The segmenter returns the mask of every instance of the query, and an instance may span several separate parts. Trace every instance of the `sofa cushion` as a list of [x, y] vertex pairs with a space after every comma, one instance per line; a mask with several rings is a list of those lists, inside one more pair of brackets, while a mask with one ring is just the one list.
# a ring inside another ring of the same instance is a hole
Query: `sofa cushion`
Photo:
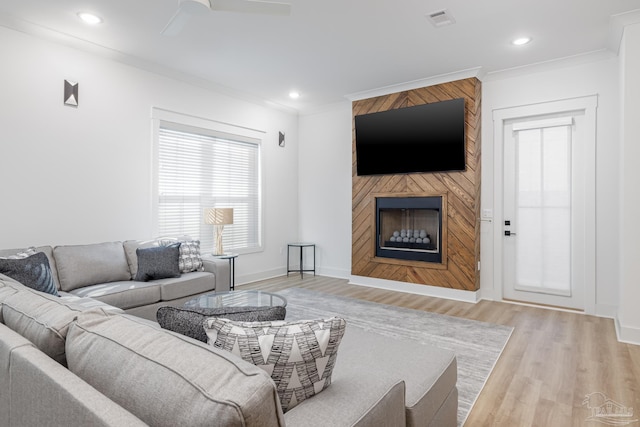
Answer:
[[225, 307], [206, 309], [191, 309], [171, 307], [159, 307], [156, 313], [157, 320], [161, 327], [190, 337], [206, 343], [208, 338], [204, 328], [204, 323], [207, 318], [216, 317], [223, 317], [231, 320], [251, 322], [257, 321], [262, 322], [280, 320], [284, 320], [286, 313], [286, 308], [281, 306], [267, 307]]
[[[334, 373], [334, 379], [331, 386], [324, 390], [318, 398], [307, 399], [284, 414], [286, 425], [312, 427], [343, 426], [374, 427], [382, 426], [387, 427], [407, 427], [405, 409], [405, 385], [403, 380], [384, 375], [379, 375], [366, 365], [357, 364], [348, 367], [346, 374], [339, 377]], [[421, 426], [437, 427], [452, 426], [457, 424], [429, 424], [424, 419]], [[343, 365], [342, 360], [338, 365]]]
[[173, 244], [177, 242], [181, 243], [180, 249], [179, 268], [182, 273], [186, 273], [196, 271], [203, 271], [203, 261], [201, 257], [200, 242], [199, 240], [193, 240], [189, 238], [171, 239], [166, 238], [158, 240], [160, 244], [165, 246]]
[[[350, 325], [340, 347], [340, 362], [334, 370], [335, 383], [351, 376], [354, 365], [365, 366], [377, 375], [404, 380], [406, 389], [406, 418], [407, 426], [415, 426], [424, 425], [424, 420], [432, 420], [457, 385], [457, 366], [455, 354], [451, 351], [407, 339], [390, 336], [373, 331]], [[402, 363], [397, 363], [400, 354], [402, 358]]]
[[158, 326], [133, 316], [101, 313], [97, 310], [82, 313], [71, 327], [67, 339], [67, 354], [69, 369], [111, 399], [151, 426], [178, 426], [243, 425], [249, 427], [284, 425], [275, 386], [264, 371], [228, 353], [203, 344], [189, 338], [162, 329]]
[[136, 251], [138, 262], [138, 268], [134, 280], [146, 282], [150, 280], [159, 279], [180, 277], [180, 272], [178, 260], [179, 258], [179, 250], [181, 243], [176, 243], [171, 245], [146, 248], [138, 248]]
[[85, 245], [56, 246], [53, 251], [57, 266], [61, 289], [68, 291], [85, 286], [126, 280], [130, 280], [131, 276], [122, 243], [118, 242], [107, 242], [95, 244]]
[[169, 301], [193, 295], [201, 294], [210, 291], [216, 290], [216, 276], [208, 272], [191, 272], [181, 274], [180, 277], [155, 280], [153, 282], [158, 284], [160, 288], [161, 298], [162, 301]]
[[128, 240], [123, 242], [123, 246], [131, 274], [132, 277], [135, 277], [137, 273], [138, 265], [137, 255], [136, 252], [138, 248], [158, 247], [159, 243], [157, 239], [144, 241], [136, 240]]
[[4, 323], [4, 321], [2, 313], [3, 302], [7, 297], [16, 293], [18, 291], [14, 288], [9, 286], [4, 285], [4, 279], [5, 277], [9, 278], [6, 276], [0, 275], [0, 323]]
[[128, 426], [147, 426], [140, 420], [106, 397], [81, 379], [39, 350], [23, 337], [5, 326], [0, 325], [0, 407], [0, 426]]
[[260, 367], [270, 374], [276, 384], [282, 407], [285, 412], [306, 399], [315, 395], [330, 385], [332, 372], [336, 361], [338, 348], [345, 331], [346, 323], [344, 319], [335, 317], [327, 319], [294, 321], [290, 322], [279, 321], [271, 322], [237, 322], [222, 318], [207, 319], [204, 325], [210, 344], [217, 348], [227, 350]]
[[59, 297], [47, 256], [41, 252], [33, 252], [33, 254], [22, 258], [11, 259], [7, 258], [0, 258], [0, 273], [4, 274], [27, 286], [36, 290], [54, 295]]
[[105, 303], [125, 310], [131, 308], [155, 303], [161, 300], [159, 284], [152, 282], [121, 281], [115, 282], [86, 286], [72, 290], [70, 293], [76, 296], [86, 298], [93, 298]]
[[2, 317], [5, 325], [26, 338], [50, 357], [62, 364], [66, 364], [65, 347], [65, 339], [69, 325], [78, 314], [82, 312], [84, 308], [63, 301], [57, 297], [37, 291], [17, 283], [9, 285], [18, 291], [2, 300]]

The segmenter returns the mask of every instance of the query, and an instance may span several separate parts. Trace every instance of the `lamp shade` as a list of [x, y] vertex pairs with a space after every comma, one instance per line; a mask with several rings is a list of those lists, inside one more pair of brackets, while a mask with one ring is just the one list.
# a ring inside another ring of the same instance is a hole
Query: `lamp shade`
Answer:
[[233, 208], [205, 208], [204, 213], [204, 221], [206, 224], [221, 225], [228, 225], [233, 224]]

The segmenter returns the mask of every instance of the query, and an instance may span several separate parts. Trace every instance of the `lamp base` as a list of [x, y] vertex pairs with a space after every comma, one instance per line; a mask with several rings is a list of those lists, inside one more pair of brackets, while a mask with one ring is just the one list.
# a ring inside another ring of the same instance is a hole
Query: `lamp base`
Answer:
[[223, 245], [222, 240], [222, 234], [224, 226], [222, 225], [215, 225], [214, 228], [215, 228], [214, 239], [214, 250], [213, 255], [216, 256], [224, 255]]

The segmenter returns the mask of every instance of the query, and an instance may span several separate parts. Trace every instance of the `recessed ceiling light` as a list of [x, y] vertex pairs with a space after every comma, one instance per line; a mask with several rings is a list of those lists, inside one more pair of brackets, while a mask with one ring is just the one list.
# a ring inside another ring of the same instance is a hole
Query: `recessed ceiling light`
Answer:
[[86, 23], [91, 25], [95, 25], [99, 24], [103, 22], [102, 18], [94, 14], [86, 12], [79, 12], [77, 15]]
[[293, 99], [298, 99], [300, 97], [300, 93], [296, 91], [292, 91], [289, 93], [289, 97]]
[[512, 43], [514, 45], [519, 46], [527, 44], [533, 40], [529, 37], [521, 37], [513, 40]]

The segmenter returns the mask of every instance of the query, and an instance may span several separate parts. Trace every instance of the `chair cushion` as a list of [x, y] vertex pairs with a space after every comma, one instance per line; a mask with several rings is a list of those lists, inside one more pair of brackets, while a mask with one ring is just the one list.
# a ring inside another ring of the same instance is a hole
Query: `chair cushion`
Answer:
[[127, 280], [131, 280], [131, 275], [123, 247], [122, 242], [107, 242], [95, 244], [85, 245], [56, 246], [53, 251], [57, 266], [61, 289], [68, 292], [74, 289], [90, 285]]
[[92, 310], [80, 315], [71, 327], [67, 339], [67, 356], [69, 369], [101, 392], [149, 425], [160, 426], [179, 426], [243, 425], [249, 427], [283, 426], [284, 422], [274, 383], [264, 371], [228, 353], [175, 333], [161, 329], [158, 325], [131, 316], [106, 313]]
[[319, 393], [331, 384], [331, 375], [336, 361], [338, 348], [345, 331], [346, 323], [344, 319], [334, 317], [329, 319], [311, 320], [304, 320], [292, 322], [277, 321], [273, 322], [237, 322], [222, 318], [208, 318], [204, 325], [211, 345], [231, 352], [260, 367], [270, 374], [276, 384], [283, 411], [287, 411], [303, 401]]
[[204, 322], [207, 318], [216, 317], [223, 317], [231, 320], [252, 322], [257, 321], [262, 322], [267, 321], [284, 320], [286, 313], [286, 308], [281, 306], [269, 307], [228, 307], [205, 309], [190, 309], [171, 307], [167, 306], [158, 308], [156, 315], [157, 320], [161, 327], [190, 337], [206, 343], [208, 338], [204, 328]]

